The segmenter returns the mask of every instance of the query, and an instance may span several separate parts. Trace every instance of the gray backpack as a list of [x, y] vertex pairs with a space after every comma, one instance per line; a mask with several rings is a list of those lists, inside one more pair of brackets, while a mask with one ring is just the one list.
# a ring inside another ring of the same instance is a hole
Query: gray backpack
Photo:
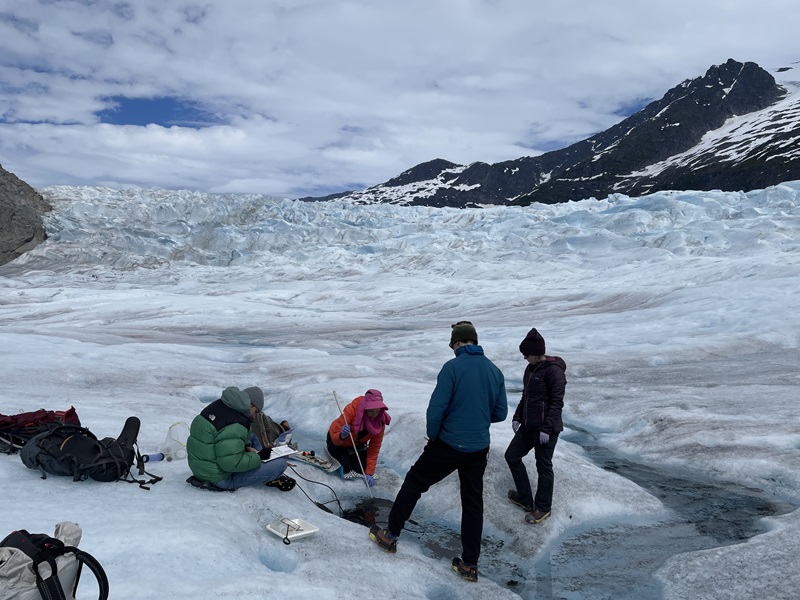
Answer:
[[32, 534], [24, 530], [14, 531], [0, 542], [0, 600], [74, 600], [83, 565], [87, 566], [96, 578], [99, 588], [99, 600], [107, 600], [109, 592], [107, 576], [98, 561], [89, 554], [77, 548], [82, 532], [77, 523], [63, 522], [56, 525], [53, 537], [43, 534]]

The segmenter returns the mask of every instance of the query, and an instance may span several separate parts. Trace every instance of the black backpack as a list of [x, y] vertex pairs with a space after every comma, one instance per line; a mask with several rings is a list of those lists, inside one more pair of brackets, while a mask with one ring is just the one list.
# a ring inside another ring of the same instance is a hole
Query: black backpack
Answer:
[[[20, 452], [20, 456], [25, 466], [41, 471], [43, 480], [50, 474], [72, 477], [75, 482], [90, 479], [102, 482], [109, 482], [122, 480], [137, 483], [144, 489], [150, 489], [146, 485], [156, 483], [162, 479], [145, 471], [144, 464], [136, 443], [141, 421], [136, 417], [129, 417], [126, 422], [118, 438], [107, 437], [100, 440], [87, 428], [73, 425], [61, 425], [37, 435], [30, 439]], [[131, 468], [136, 463], [139, 475], [145, 474], [151, 477], [149, 481], [137, 479], [131, 474]]]
[[[96, 577], [99, 588], [99, 600], [107, 600], [109, 593], [109, 586], [107, 576], [99, 562], [89, 554], [73, 546], [68, 545], [61, 539], [43, 534], [32, 534], [25, 530], [19, 530], [13, 532], [0, 542], [0, 592], [8, 591], [4, 586], [13, 586], [14, 598], [34, 598], [38, 596], [45, 600], [73, 600], [76, 594], [83, 565], [87, 566]], [[79, 540], [81, 532], [78, 524], [63, 522], [56, 526], [56, 535], [64, 535], [64, 539]]]

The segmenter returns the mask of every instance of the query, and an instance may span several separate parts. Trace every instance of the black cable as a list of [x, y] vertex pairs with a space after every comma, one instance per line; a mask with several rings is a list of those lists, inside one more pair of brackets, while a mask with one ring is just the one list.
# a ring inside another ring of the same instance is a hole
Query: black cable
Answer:
[[[325, 505], [331, 502], [336, 502], [339, 509], [339, 517], [344, 518], [345, 512], [341, 505], [339, 498], [334, 489], [330, 486], [321, 482], [306, 478], [297, 471], [293, 465], [287, 464], [296, 476], [306, 481], [327, 487], [332, 493], [335, 499], [324, 503], [313, 500], [303, 488], [299, 484], [295, 484], [311, 502], [321, 509], [333, 513]], [[424, 529], [417, 529], [406, 525], [403, 529], [409, 533], [422, 535]], [[408, 523], [411, 523], [417, 527], [420, 527], [420, 524], [409, 518]], [[376, 524], [384, 524], [388, 525], [388, 521], [375, 521]]]
[[309, 479], [303, 476], [297, 471], [293, 465], [289, 464], [289, 468], [293, 471], [296, 476], [306, 481], [327, 487], [332, 493], [335, 499], [325, 503], [319, 502], [312, 499], [301, 486], [297, 485], [310, 501], [318, 507], [329, 512], [332, 512], [325, 505], [335, 500], [339, 509], [339, 514], [340, 518], [344, 511], [338, 497], [334, 489], [330, 486], [321, 482]]

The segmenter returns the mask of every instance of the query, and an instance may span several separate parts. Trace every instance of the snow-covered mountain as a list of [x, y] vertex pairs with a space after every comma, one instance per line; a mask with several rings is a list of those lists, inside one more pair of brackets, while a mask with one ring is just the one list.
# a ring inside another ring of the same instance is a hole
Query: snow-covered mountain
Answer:
[[730, 58], [725, 64], [711, 67], [704, 76], [682, 82], [659, 99], [607, 130], [565, 148], [537, 156], [491, 164], [479, 162], [466, 166], [438, 159], [417, 165], [391, 180], [368, 189], [329, 196], [356, 203], [383, 203], [460, 207], [493, 204], [529, 205], [534, 202], [555, 203], [594, 197], [602, 198], [614, 193], [638, 195], [667, 190], [714, 190], [736, 191], [758, 189], [800, 177], [800, 76], [792, 66], [776, 69], [773, 75], [753, 62], [740, 63]]

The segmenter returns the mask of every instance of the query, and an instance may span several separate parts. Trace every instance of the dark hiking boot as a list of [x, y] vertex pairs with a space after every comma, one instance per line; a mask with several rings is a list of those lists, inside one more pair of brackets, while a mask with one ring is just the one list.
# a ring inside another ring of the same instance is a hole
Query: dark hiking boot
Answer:
[[550, 516], [551, 512], [549, 511], [544, 511], [536, 509], [531, 512], [525, 517], [526, 522], [532, 524], [538, 524], [540, 523]]
[[467, 565], [460, 557], [454, 557], [452, 560], [452, 568], [459, 576], [468, 581], [473, 582], [478, 582], [478, 573], [477, 566]]
[[518, 495], [516, 490], [508, 490], [508, 499], [514, 504], [522, 509], [527, 512], [532, 512], [534, 507], [529, 505], [526, 505], [519, 500]]
[[278, 478], [265, 482], [264, 486], [270, 487], [274, 487], [282, 491], [287, 492], [292, 490], [296, 486], [296, 481], [292, 478], [288, 476], [284, 475], [280, 475]]
[[186, 482], [195, 487], [205, 490], [219, 492], [233, 492], [233, 489], [227, 489], [219, 487], [213, 483], [200, 480], [193, 475], [187, 478]]
[[374, 542], [383, 550], [389, 553], [396, 553], [397, 547], [398, 536], [396, 536], [386, 529], [382, 529], [377, 525], [371, 525], [369, 534], [370, 539]]

